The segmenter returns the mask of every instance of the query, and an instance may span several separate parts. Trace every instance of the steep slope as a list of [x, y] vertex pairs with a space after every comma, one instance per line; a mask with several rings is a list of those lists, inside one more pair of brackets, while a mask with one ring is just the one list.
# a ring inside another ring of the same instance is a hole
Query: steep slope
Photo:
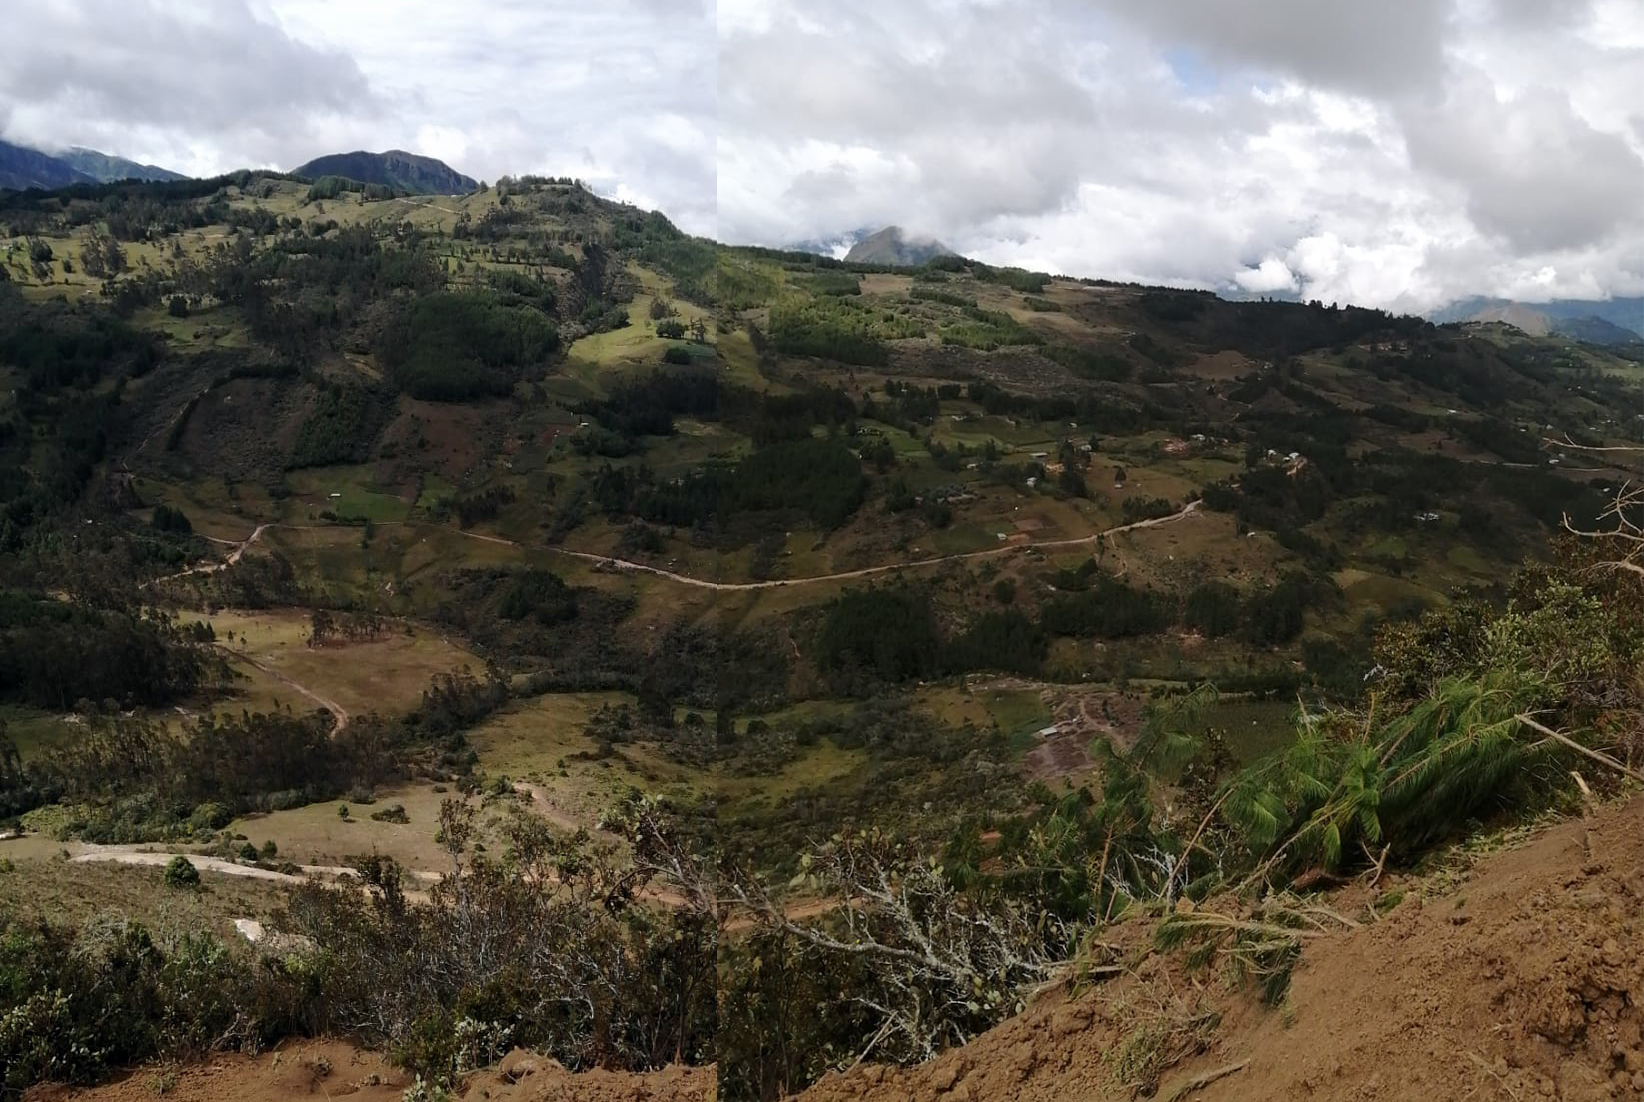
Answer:
[[0, 140], [0, 188], [23, 190], [31, 188], [53, 189], [80, 183], [94, 183], [97, 178], [60, 159], [33, 149]]
[[938, 256], [956, 255], [949, 247], [932, 238], [909, 235], [901, 227], [892, 225], [857, 241], [843, 259], [851, 262], [913, 266], [921, 265]]
[[185, 175], [157, 166], [145, 164], [83, 147], [72, 147], [55, 155], [56, 159], [100, 182], [112, 182], [129, 179], [161, 182], [188, 179]]
[[327, 176], [339, 176], [365, 183], [379, 184], [418, 194], [465, 194], [478, 189], [477, 181], [452, 169], [439, 160], [399, 150], [389, 150], [379, 153], [360, 151], [318, 157], [294, 169], [295, 175], [311, 179]]
[[[1182, 975], [1176, 960], [1143, 955], [1129, 974], [1074, 997], [1051, 996], [976, 1041], [914, 1070], [866, 1068], [826, 1079], [800, 1096], [810, 1102], [961, 1099], [1038, 1102], [1056, 1099], [1130, 1099], [1123, 1075], [1149, 1047], [1182, 1045], [1182, 1060], [1158, 1076], [1157, 1097], [1216, 1102], [1556, 1097], [1562, 1099], [1638, 1098], [1644, 1091], [1644, 955], [1638, 935], [1644, 922], [1644, 798], [1599, 810], [1589, 822], [1569, 821], [1543, 831], [1522, 847], [1497, 853], [1443, 880], [1383, 884], [1379, 921], [1364, 910], [1371, 893], [1355, 887], [1332, 901], [1337, 912], [1361, 917], [1359, 928], [1309, 941], [1281, 1009], [1265, 1009], [1252, 993], [1230, 992], [1209, 973]], [[1219, 1016], [1221, 1025], [1193, 1032], [1194, 1012]]]

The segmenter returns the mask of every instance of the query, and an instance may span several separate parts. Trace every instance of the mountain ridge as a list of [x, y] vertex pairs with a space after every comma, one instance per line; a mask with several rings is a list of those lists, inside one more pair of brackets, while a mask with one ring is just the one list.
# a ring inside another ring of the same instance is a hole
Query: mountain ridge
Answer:
[[936, 256], [957, 255], [952, 249], [934, 238], [913, 235], [896, 225], [890, 225], [853, 243], [843, 259], [850, 262], [890, 264], [914, 267], [927, 263]]
[[1537, 336], [1552, 334], [1603, 344], [1621, 344], [1644, 341], [1644, 297], [1618, 297], [1594, 300], [1556, 299], [1543, 303], [1529, 303], [1501, 298], [1475, 296], [1459, 300], [1428, 315], [1436, 323], [1468, 321], [1502, 321]]
[[329, 154], [314, 158], [292, 170], [294, 175], [312, 180], [325, 176], [339, 176], [369, 184], [379, 184], [419, 194], [465, 194], [478, 190], [479, 184], [475, 179], [458, 172], [438, 159], [391, 148], [380, 153], [361, 150], [344, 153]]
[[0, 188], [23, 191], [32, 188], [49, 190], [81, 183], [96, 183], [94, 177], [51, 155], [32, 148], [0, 139]]

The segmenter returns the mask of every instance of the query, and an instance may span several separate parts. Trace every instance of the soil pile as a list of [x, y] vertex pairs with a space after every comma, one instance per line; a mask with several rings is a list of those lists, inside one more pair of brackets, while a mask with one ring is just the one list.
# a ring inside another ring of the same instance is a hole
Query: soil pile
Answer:
[[1499, 1098], [1583, 1100], [1644, 1097], [1644, 797], [1536, 833], [1526, 844], [1479, 859], [1460, 879], [1404, 883], [1405, 897], [1378, 919], [1359, 909], [1370, 894], [1346, 890], [1336, 901], [1337, 910], [1366, 919], [1361, 927], [1307, 943], [1284, 1003], [1269, 1009], [1249, 991], [1230, 991], [1215, 974], [1184, 975], [1177, 961], [1156, 955], [1142, 960], [1131, 974], [1073, 995], [1047, 998], [967, 1046], [913, 1070], [862, 1067], [824, 1080], [801, 1096], [806, 1101], [1048, 1102], [1067, 1099], [1190, 1098], [1197, 1102]]

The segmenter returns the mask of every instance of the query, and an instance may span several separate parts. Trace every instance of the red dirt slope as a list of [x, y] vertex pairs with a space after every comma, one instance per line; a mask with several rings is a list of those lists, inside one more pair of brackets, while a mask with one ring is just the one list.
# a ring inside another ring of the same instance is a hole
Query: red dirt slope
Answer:
[[[915, 1070], [862, 1069], [826, 1079], [801, 1096], [807, 1102], [855, 1099], [870, 1102], [1043, 1102], [1134, 1097], [1119, 1070], [1152, 1043], [1190, 1054], [1157, 1077], [1155, 1098], [1207, 1102], [1267, 1102], [1271, 1100], [1533, 1099], [1594, 1100], [1644, 1097], [1644, 797], [1598, 810], [1591, 823], [1565, 822], [1535, 835], [1526, 845], [1479, 860], [1460, 884], [1422, 899], [1414, 889], [1382, 920], [1307, 944], [1283, 1008], [1265, 1009], [1249, 993], [1229, 992], [1215, 976], [1184, 977], [1175, 962], [1152, 956], [1132, 975], [1071, 998], [1049, 997], [969, 1045]], [[1196, 1013], [1220, 1011], [1222, 1024], [1195, 1030]], [[1149, 1023], [1170, 1023], [1149, 1036]]]

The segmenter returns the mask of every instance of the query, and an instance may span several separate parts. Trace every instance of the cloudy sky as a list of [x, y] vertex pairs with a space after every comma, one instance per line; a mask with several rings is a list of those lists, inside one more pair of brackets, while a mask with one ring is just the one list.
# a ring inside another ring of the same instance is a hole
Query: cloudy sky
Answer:
[[893, 222], [933, 233], [966, 255], [1074, 274], [1274, 291], [1418, 311], [1475, 292], [1531, 299], [1644, 293], [1644, 2], [1636, 0], [873, 0], [719, 0], [719, 232], [730, 241], [781, 242]]
[[603, 192], [662, 209], [687, 229], [739, 243], [784, 244], [897, 222], [985, 260], [1084, 275], [1275, 292], [1421, 311], [1472, 293], [1529, 299], [1644, 294], [1644, 0], [574, 0], [31, 0], [7, 5], [8, 40], [28, 44], [0, 62], [0, 136], [42, 146], [81, 144], [202, 175], [245, 165], [290, 168], [321, 152], [399, 147], [439, 157], [481, 179], [520, 171], [579, 175]]
[[41, 146], [83, 145], [201, 176], [246, 166], [289, 169], [322, 153], [400, 148], [435, 156], [480, 179], [531, 172], [580, 176], [602, 192], [660, 209], [696, 233], [715, 230], [715, 23], [711, 0], [104, 0], [5, 0], [7, 55], [0, 63], [0, 137]]

